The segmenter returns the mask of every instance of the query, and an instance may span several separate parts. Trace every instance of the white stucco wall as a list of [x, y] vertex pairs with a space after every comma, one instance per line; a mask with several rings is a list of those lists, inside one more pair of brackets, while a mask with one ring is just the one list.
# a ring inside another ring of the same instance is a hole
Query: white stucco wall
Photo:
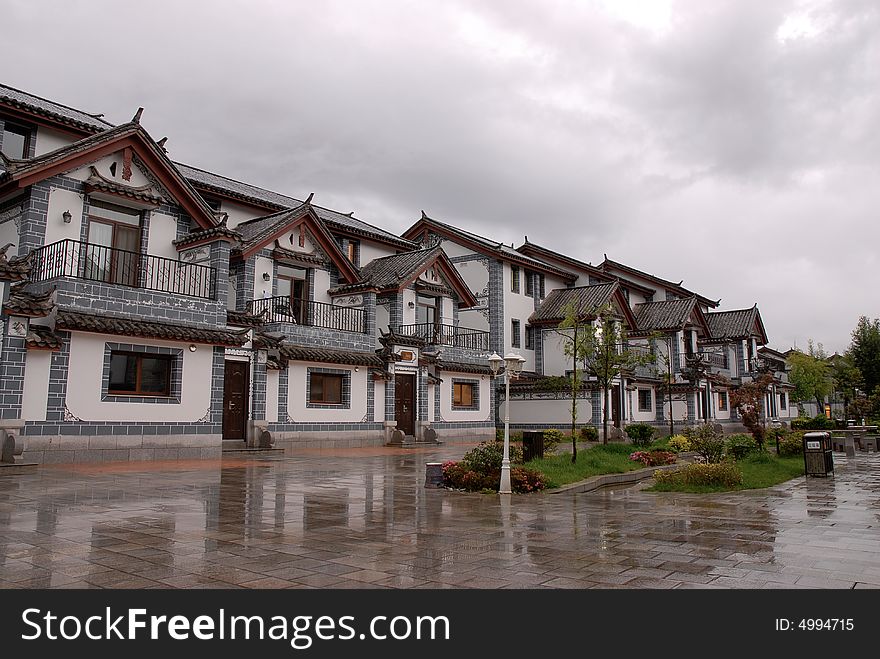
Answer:
[[[459, 421], [484, 421], [491, 420], [490, 404], [491, 388], [492, 383], [490, 377], [464, 373], [444, 372], [440, 386], [441, 398], [440, 405], [441, 415], [444, 421], [454, 422]], [[467, 410], [453, 409], [452, 405], [453, 391], [453, 379], [467, 380], [478, 383], [479, 393], [479, 410]]]
[[[58, 188], [54, 188], [50, 191], [47, 217], [46, 234], [44, 244], [50, 244], [65, 239], [69, 239], [79, 241], [81, 236], [83, 204], [83, 195], [74, 192]], [[72, 216], [71, 223], [64, 223], [62, 215], [68, 209]]]
[[156, 255], [174, 260], [178, 260], [178, 253], [172, 242], [177, 236], [177, 222], [175, 218], [158, 212], [152, 212], [150, 215], [150, 220], [148, 244], [148, 253], [152, 255]]
[[[263, 257], [255, 257], [255, 267], [253, 299], [259, 299], [271, 297], [273, 290], [273, 270], [274, 260]], [[264, 274], [269, 274], [269, 280], [264, 282]]]
[[[73, 332], [71, 338], [66, 404], [71, 413], [84, 421], [118, 421], [195, 422], [204, 417], [210, 406], [212, 371], [212, 351], [210, 346], [198, 345], [196, 352], [189, 352], [187, 343], [164, 342], [136, 338]], [[156, 404], [101, 401], [104, 348], [106, 342], [169, 347], [182, 349], [183, 366], [180, 404]]]
[[541, 339], [544, 343], [543, 351], [543, 371], [544, 375], [559, 376], [564, 375], [566, 371], [572, 370], [571, 359], [564, 354], [564, 347], [565, 341], [563, 337], [555, 331], [548, 329], [541, 329]]
[[385, 332], [389, 330], [390, 314], [389, 305], [376, 305], [376, 325], [377, 331], [376, 344], [378, 348], [380, 345], [378, 339], [378, 330]]
[[[133, 161], [131, 167], [132, 175], [129, 181], [125, 181], [122, 177], [123, 171], [123, 154], [121, 150], [120, 151], [105, 157], [96, 162], [90, 164], [76, 169], [66, 173], [66, 175], [72, 178], [83, 181], [91, 176], [90, 166], [94, 166], [102, 176], [120, 183], [127, 186], [138, 187], [150, 184], [149, 180]], [[115, 177], [111, 174], [110, 167], [115, 161], [117, 164]]]
[[37, 131], [35, 150], [35, 157], [68, 145], [79, 139], [71, 134], [40, 126]]
[[266, 406], [266, 419], [270, 422], [275, 422], [278, 417], [278, 403], [279, 381], [280, 372], [276, 370], [267, 370]]
[[228, 214], [227, 225], [230, 228], [236, 228], [240, 223], [263, 216], [268, 215], [270, 211], [240, 204], [224, 199], [221, 200], [220, 211]]
[[327, 270], [315, 269], [314, 271], [314, 300], [320, 302], [330, 303], [331, 299], [327, 291], [330, 287], [330, 274]]
[[[18, 253], [19, 239], [19, 231], [14, 220], [10, 220], [0, 225], [0, 246], [11, 243], [16, 247], [9, 249], [8, 256], [16, 255]], [[58, 222], [61, 222], [60, 217]]]
[[[656, 414], [655, 409], [657, 402], [656, 392], [653, 387], [648, 386], [638, 385], [635, 391], [626, 391], [627, 399], [627, 410], [630, 411], [629, 419], [634, 422], [649, 422], [655, 420]], [[651, 405], [649, 411], [639, 411], [639, 389], [647, 389], [651, 391]]]
[[360, 244], [360, 264], [362, 268], [371, 261], [380, 258], [393, 255], [397, 253], [396, 249], [389, 246], [367, 240], [361, 239]]
[[[510, 424], [565, 424], [571, 422], [571, 401], [564, 399], [544, 400], [514, 399], [510, 408]], [[579, 398], [577, 402], [577, 424], [591, 423], [592, 405], [590, 398]], [[501, 418], [504, 418], [507, 402], [502, 402], [499, 413]]]
[[415, 307], [416, 297], [417, 296], [415, 291], [410, 289], [405, 289], [402, 291], [403, 299], [403, 325], [416, 323], [416, 311]]
[[487, 266], [480, 261], [466, 261], [454, 264], [456, 269], [472, 293], [476, 295], [480, 293], [488, 287], [489, 274]]
[[[355, 367], [346, 365], [291, 362], [289, 366], [288, 414], [297, 422], [323, 422], [327, 423], [342, 422], [361, 422], [367, 414], [367, 384], [368, 368], [359, 366], [359, 371], [355, 372]], [[334, 407], [326, 409], [308, 408], [306, 398], [307, 384], [307, 371], [309, 367], [348, 371], [351, 375], [351, 408]]]
[[25, 375], [22, 404], [22, 418], [27, 421], [45, 421], [47, 408], [49, 378], [52, 352], [41, 350], [28, 350], [26, 358]]
[[376, 422], [383, 422], [385, 419], [385, 404], [386, 384], [384, 380], [376, 380], [374, 383], [374, 411], [373, 420]]

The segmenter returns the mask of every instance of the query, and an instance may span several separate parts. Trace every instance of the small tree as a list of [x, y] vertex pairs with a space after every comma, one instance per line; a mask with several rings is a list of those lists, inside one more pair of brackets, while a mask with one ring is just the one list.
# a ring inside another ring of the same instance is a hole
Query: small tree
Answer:
[[773, 380], [773, 375], [765, 374], [752, 381], [743, 385], [732, 391], [730, 395], [731, 405], [736, 409], [742, 420], [744, 426], [749, 430], [761, 450], [764, 450], [765, 429], [761, 421], [764, 410], [764, 399], [768, 388]]
[[627, 344], [627, 334], [616, 316], [614, 308], [610, 303], [592, 312], [597, 321], [586, 334], [583, 347], [584, 362], [588, 373], [595, 378], [603, 394], [603, 444], [607, 444], [608, 438], [609, 398], [608, 393], [613, 381], [623, 373], [632, 370], [635, 366], [648, 364], [654, 361], [653, 355], [631, 350]]
[[561, 337], [563, 344], [563, 353], [571, 359], [572, 368], [571, 377], [567, 379], [567, 384], [571, 402], [570, 414], [571, 420], [572, 464], [577, 461], [577, 398], [581, 388], [582, 370], [580, 366], [585, 360], [588, 355], [588, 337], [592, 335], [592, 327], [591, 314], [585, 310], [580, 310], [575, 302], [571, 301], [563, 308], [563, 320], [554, 331]]
[[789, 377], [795, 388], [794, 393], [795, 399], [800, 402], [815, 399], [819, 413], [823, 409], [825, 397], [831, 392], [831, 375], [821, 343], [816, 348], [810, 340], [808, 353], [795, 352], [790, 355], [788, 360], [791, 367]]
[[864, 384], [864, 391], [870, 395], [880, 384], [880, 319], [870, 320], [863, 315], [859, 320], [857, 326], [852, 333], [852, 340], [847, 355], [852, 361], [854, 366], [858, 368], [862, 376]]
[[863, 380], [860, 372], [849, 356], [842, 356], [835, 359], [831, 369], [832, 380], [836, 391], [843, 398], [844, 412], [844, 419], [848, 418], [849, 414], [849, 403], [857, 397], [857, 390], [863, 386]]

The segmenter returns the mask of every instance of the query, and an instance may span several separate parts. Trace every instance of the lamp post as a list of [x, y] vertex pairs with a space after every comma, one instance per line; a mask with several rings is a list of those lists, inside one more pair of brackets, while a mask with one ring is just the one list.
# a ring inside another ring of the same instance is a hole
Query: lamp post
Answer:
[[503, 364], [505, 368], [505, 397], [506, 405], [505, 409], [503, 454], [499, 494], [511, 494], [509, 447], [509, 421], [510, 399], [510, 379], [517, 376], [521, 371], [525, 359], [521, 356], [511, 352], [503, 358], [493, 352], [488, 361], [493, 375], [498, 375]]

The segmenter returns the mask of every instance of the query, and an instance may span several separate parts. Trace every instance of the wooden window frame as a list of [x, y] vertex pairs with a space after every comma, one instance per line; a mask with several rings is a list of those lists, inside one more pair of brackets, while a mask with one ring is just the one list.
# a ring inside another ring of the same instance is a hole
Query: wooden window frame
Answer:
[[535, 350], [535, 326], [527, 325], [525, 329], [525, 349]]
[[779, 410], [788, 410], [787, 392], [779, 392]]
[[727, 392], [718, 392], [718, 411], [729, 411], [729, 398]]
[[520, 319], [511, 319], [511, 348], [522, 348], [522, 325]]
[[[473, 409], [478, 404], [478, 397], [477, 384], [472, 382], [452, 382], [452, 408], [459, 408]], [[463, 402], [462, 395], [465, 387], [469, 389], [470, 403]]]
[[[3, 132], [9, 132], [21, 135], [24, 139], [22, 153], [21, 157], [17, 157], [14, 159], [28, 159], [29, 157], [31, 144], [33, 136], [33, 129], [28, 127], [27, 125], [21, 124], [14, 121], [5, 121], [4, 124]], [[13, 158], [13, 156], [9, 156], [8, 157]]]
[[[639, 412], [649, 412], [653, 411], [653, 390], [649, 388], [638, 388], [637, 393], [637, 404]], [[647, 393], [648, 397], [648, 406], [643, 406], [642, 401], [642, 393]]]
[[[171, 396], [171, 381], [174, 362], [174, 355], [126, 351], [111, 350], [110, 355], [111, 364], [114, 356], [123, 355], [127, 357], [134, 357], [136, 361], [135, 386], [135, 391], [112, 389], [112, 380], [108, 382], [108, 394], [116, 396], [140, 396], [147, 397], [166, 398]], [[163, 392], [146, 391], [141, 391], [142, 363], [143, 358], [152, 359], [156, 359], [165, 362], [167, 366], [165, 386]]]
[[524, 289], [525, 295], [530, 297], [534, 295], [534, 278], [535, 274], [527, 270], [524, 270], [525, 285]]
[[[319, 405], [336, 405], [340, 406], [344, 405], [344, 396], [345, 376], [341, 374], [319, 373], [313, 372], [309, 374], [309, 390], [308, 403]], [[315, 398], [315, 388], [313, 384], [315, 378], [322, 378], [321, 392], [323, 397], [327, 391], [323, 384], [324, 378], [333, 378], [339, 380], [339, 400], [327, 400], [323, 398], [319, 400]]]
[[511, 265], [511, 292], [515, 293], [519, 293], [521, 288], [520, 275], [520, 267]]

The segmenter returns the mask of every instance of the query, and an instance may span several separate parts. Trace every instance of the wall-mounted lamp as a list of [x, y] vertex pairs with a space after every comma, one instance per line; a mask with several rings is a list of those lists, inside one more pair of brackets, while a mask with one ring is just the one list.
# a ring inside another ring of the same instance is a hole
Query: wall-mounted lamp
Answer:
[[69, 210], [66, 210], [62, 215], [62, 216], [64, 223], [71, 223], [72, 219], [72, 215]]
[[263, 273], [262, 277], [264, 281], [268, 282], [269, 280], [270, 282], [271, 277], [269, 273]]
[[197, 346], [194, 344], [190, 344], [189, 346], [189, 350], [190, 352], [194, 352], [197, 350]]
[[409, 302], [408, 303], [408, 308], [412, 309], [415, 307], [415, 303], [411, 301]]
[[360, 367], [356, 366], [355, 365], [354, 372], [359, 372], [359, 368]]

